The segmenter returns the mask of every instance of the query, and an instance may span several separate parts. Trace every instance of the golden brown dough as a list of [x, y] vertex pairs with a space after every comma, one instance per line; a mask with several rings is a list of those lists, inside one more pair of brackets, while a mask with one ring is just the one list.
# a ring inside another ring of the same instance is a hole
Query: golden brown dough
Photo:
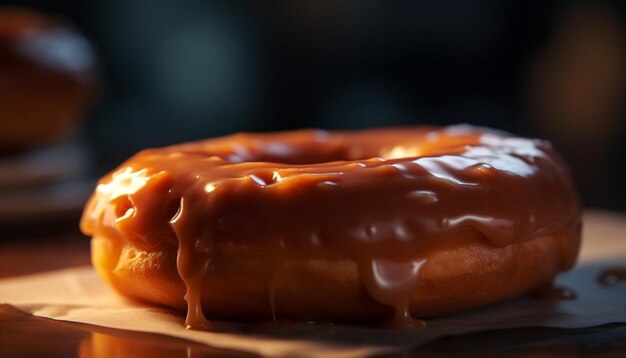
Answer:
[[[495, 248], [477, 243], [435, 253], [429, 259], [411, 296], [411, 314], [415, 317], [428, 317], [458, 312], [506, 300], [549, 284], [559, 270], [557, 242], [550, 235], [502, 248]], [[393, 317], [393, 308], [377, 303], [362, 286], [355, 263], [344, 260], [308, 260], [281, 258], [279, 264], [283, 269], [276, 279], [275, 290], [275, 315], [284, 318], [345, 322], [367, 322], [389, 320]], [[98, 273], [120, 292], [130, 297], [182, 309], [187, 308], [184, 300], [185, 286], [175, 267], [176, 251], [172, 248], [150, 253], [141, 251], [119, 240], [95, 236], [92, 241], [92, 259]], [[265, 282], [259, 274], [269, 266], [277, 265], [276, 258], [251, 255], [223, 254], [217, 268], [220, 276], [205, 279], [203, 286], [203, 309], [206, 317], [243, 320], [272, 319], [270, 296]]]

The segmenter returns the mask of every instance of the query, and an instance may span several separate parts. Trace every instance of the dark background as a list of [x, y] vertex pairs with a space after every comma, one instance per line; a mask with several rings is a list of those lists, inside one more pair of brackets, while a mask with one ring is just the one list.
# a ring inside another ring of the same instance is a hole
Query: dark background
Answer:
[[66, 17], [92, 41], [102, 64], [102, 97], [85, 121], [81, 138], [92, 150], [99, 164], [94, 175], [101, 175], [139, 149], [242, 131], [264, 131], [314, 127], [340, 129], [413, 124], [449, 124], [461, 122], [496, 127], [520, 134], [550, 139], [571, 165], [587, 206], [626, 210], [625, 170], [625, 45], [624, 6], [622, 1], [477, 1], [449, 0], [428, 2], [414, 1], [327, 0], [279, 1], [103, 0], [74, 2], [42, 1], [0, 2], [34, 8], [42, 12]]

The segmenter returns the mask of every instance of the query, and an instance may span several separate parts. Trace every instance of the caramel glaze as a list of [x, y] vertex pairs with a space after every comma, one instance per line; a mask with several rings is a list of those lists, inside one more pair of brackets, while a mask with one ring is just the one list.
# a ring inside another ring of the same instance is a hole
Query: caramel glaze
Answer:
[[[186, 324], [191, 328], [210, 327], [202, 312], [200, 286], [206, 275], [214, 275], [218, 242], [248, 247], [265, 255], [329, 259], [349, 259], [356, 263], [362, 284], [374, 300], [397, 309], [391, 325], [398, 327], [421, 325], [409, 316], [409, 299], [419, 278], [419, 272], [431, 253], [477, 240], [501, 247], [551, 234], [561, 242], [560, 268], [566, 270], [575, 263], [578, 246], [564, 243], [580, 241], [581, 207], [565, 164], [547, 142], [515, 137], [501, 132], [461, 125], [443, 128], [396, 128], [347, 132], [329, 132], [314, 130], [260, 134], [242, 134], [140, 152], [100, 181], [84, 212], [81, 225], [83, 233], [115, 235], [146, 251], [169, 245], [178, 247], [178, 271], [187, 288], [188, 311]], [[263, 272], [272, 302], [272, 283], [281, 272], [279, 263]]]

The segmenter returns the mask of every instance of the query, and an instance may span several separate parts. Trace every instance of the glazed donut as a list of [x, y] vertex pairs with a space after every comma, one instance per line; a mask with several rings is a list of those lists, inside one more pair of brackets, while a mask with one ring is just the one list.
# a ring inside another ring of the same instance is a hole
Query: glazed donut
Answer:
[[303, 320], [357, 322], [388, 321], [401, 327], [417, 322], [412, 319], [463, 311], [512, 298], [549, 284], [559, 272], [573, 267], [580, 244], [581, 207], [567, 168], [548, 142], [515, 137], [501, 132], [467, 126], [454, 126], [444, 128], [422, 127], [339, 132], [312, 130], [258, 134], [241, 134], [140, 152], [101, 180], [82, 214], [81, 229], [92, 238], [92, 261], [99, 274], [118, 291], [130, 297], [187, 310], [187, 326], [195, 329], [209, 326], [205, 318], [253, 320], [284, 318]]
[[60, 19], [46, 16], [27, 10], [15, 8], [1, 8], [0, 13], [0, 151], [11, 152], [53, 144], [72, 135], [76, 130], [78, 123], [93, 100], [97, 81], [95, 56], [90, 45], [84, 37]]

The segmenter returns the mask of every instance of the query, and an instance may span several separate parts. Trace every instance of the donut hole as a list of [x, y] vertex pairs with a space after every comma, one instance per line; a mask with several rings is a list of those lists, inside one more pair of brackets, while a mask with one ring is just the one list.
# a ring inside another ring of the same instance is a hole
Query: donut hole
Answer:
[[[416, 156], [422, 153], [418, 147], [402, 146], [386, 147], [382, 147], [375, 145], [351, 145], [344, 143], [341, 145], [310, 145], [306, 146], [301, 144], [296, 145], [287, 143], [283, 143], [280, 147], [273, 145], [266, 145], [258, 148], [242, 156], [229, 157], [229, 161], [234, 163], [249, 162], [265, 162], [288, 165], [312, 165], [342, 161], [360, 161], [374, 158], [393, 159]], [[279, 151], [275, 148], [281, 148]]]
[[[321, 147], [317, 148], [304, 148], [296, 146], [285, 146], [283, 151], [268, 150], [265, 148], [255, 153], [247, 158], [242, 158], [248, 162], [267, 162], [291, 165], [308, 165], [339, 161], [357, 160], [363, 158], [351, 158], [348, 148], [329, 149]], [[267, 177], [268, 181], [272, 181], [272, 172]]]
[[402, 145], [381, 146], [373, 144], [371, 145], [333, 145], [326, 146], [321, 144], [317, 145], [309, 145], [305, 146], [301, 144], [296, 145], [287, 143], [284, 143], [279, 146], [270, 143], [245, 156], [237, 156], [235, 162], [267, 162], [290, 165], [312, 165], [340, 161], [358, 161], [370, 159], [376, 157], [388, 160], [418, 157], [424, 155], [427, 151], [420, 145]]
[[302, 151], [296, 151], [279, 155], [272, 153], [259, 153], [248, 162], [269, 162], [290, 165], [312, 165], [340, 161], [358, 161], [365, 160], [376, 157], [386, 160], [390, 160], [406, 158], [413, 158], [421, 156], [423, 153], [418, 146], [396, 146], [391, 148], [373, 149], [369, 148], [365, 149], [361, 148], [345, 149], [338, 151], [329, 152], [322, 149], [319, 151], [314, 150]]
[[[441, 141], [425, 132], [417, 132], [411, 137], [399, 136], [399, 131], [378, 131], [374, 137], [369, 133], [354, 135], [346, 133], [332, 135], [327, 132], [305, 130], [295, 135], [287, 133], [269, 134], [241, 134], [234, 137], [230, 137], [213, 145], [181, 147], [183, 153], [196, 156], [211, 157], [234, 164], [260, 162], [287, 165], [314, 165], [332, 162], [343, 162], [364, 161], [374, 158], [389, 160], [420, 157], [441, 149]], [[458, 139], [446, 139], [443, 147], [465, 145], [468, 141], [468, 137], [462, 137]]]

